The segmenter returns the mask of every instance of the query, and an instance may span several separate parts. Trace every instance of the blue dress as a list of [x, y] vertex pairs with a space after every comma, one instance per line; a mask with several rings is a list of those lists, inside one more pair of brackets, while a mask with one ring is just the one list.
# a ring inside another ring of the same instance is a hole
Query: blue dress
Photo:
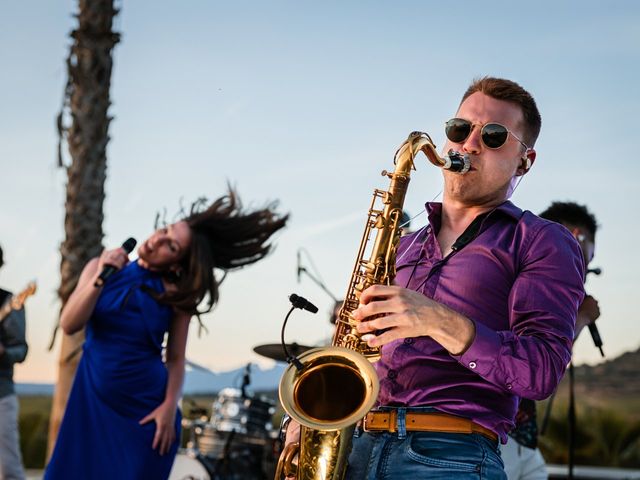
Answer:
[[132, 262], [113, 275], [105, 285], [87, 327], [82, 359], [79, 364], [51, 460], [45, 471], [45, 480], [71, 479], [94, 480], [111, 480], [166, 479], [169, 475], [178, 445], [181, 418], [179, 410], [176, 415], [176, 440], [168, 454], [161, 455], [152, 446], [156, 425], [154, 421], [139, 426], [139, 421], [161, 404], [165, 396], [168, 373], [162, 361], [162, 342], [172, 316], [172, 309], [156, 302], [141, 286], [162, 292], [163, 284], [159, 276]]

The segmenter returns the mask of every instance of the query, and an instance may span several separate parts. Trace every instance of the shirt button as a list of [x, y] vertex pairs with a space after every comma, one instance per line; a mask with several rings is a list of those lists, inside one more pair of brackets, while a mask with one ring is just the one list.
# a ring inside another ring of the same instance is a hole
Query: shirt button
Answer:
[[405, 338], [404, 341], [405, 344], [409, 345], [413, 344], [414, 340], [413, 338]]
[[507, 389], [510, 390], [512, 389], [512, 383], [511, 385], [510, 383], [506, 385]]
[[397, 376], [397, 372], [394, 370], [389, 370], [387, 374], [387, 377], [391, 379], [395, 379]]
[[478, 366], [477, 365], [476, 362], [472, 361], [473, 362], [469, 362], [469, 368], [474, 369]]

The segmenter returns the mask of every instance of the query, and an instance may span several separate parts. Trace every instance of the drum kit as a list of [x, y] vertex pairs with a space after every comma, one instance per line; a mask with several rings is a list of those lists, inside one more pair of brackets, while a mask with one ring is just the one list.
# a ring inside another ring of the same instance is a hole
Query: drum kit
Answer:
[[[273, 427], [272, 420], [276, 405], [274, 401], [264, 396], [256, 396], [246, 392], [246, 387], [249, 383], [248, 366], [241, 388], [225, 388], [219, 392], [211, 407], [211, 414], [197, 419], [182, 419], [183, 430], [188, 436], [186, 448], [180, 449], [175, 459], [169, 480], [264, 480], [273, 478], [281, 447], [278, 429]], [[282, 346], [278, 344], [257, 345], [253, 350], [259, 354], [278, 361], [286, 361]], [[289, 352], [296, 355], [312, 348], [294, 343], [286, 346]]]

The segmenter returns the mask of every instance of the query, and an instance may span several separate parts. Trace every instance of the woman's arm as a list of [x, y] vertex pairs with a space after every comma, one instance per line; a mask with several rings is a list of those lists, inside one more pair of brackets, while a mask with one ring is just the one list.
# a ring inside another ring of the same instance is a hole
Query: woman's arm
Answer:
[[69, 335], [76, 333], [85, 326], [94, 308], [101, 290], [93, 287], [93, 281], [97, 276], [98, 262], [98, 258], [94, 258], [87, 263], [83, 270], [76, 286], [61, 312], [60, 319], [60, 325], [64, 332]]
[[93, 311], [103, 287], [95, 287], [94, 284], [100, 273], [105, 265], [112, 265], [119, 269], [123, 267], [129, 261], [126, 252], [121, 248], [112, 250], [104, 250], [100, 256], [89, 261], [85, 266], [75, 288], [64, 307], [60, 316], [60, 326], [66, 334], [70, 335], [79, 331], [86, 325]]
[[183, 312], [179, 312], [174, 315], [171, 323], [167, 345], [166, 356], [166, 364], [168, 371], [168, 380], [165, 398], [165, 402], [169, 402], [176, 406], [180, 397], [184, 378], [185, 366], [185, 355], [189, 324], [191, 315]]
[[185, 355], [190, 315], [183, 312], [177, 312], [172, 319], [170, 326], [166, 352], [166, 365], [168, 372], [168, 379], [164, 401], [155, 409], [140, 421], [140, 425], [154, 420], [156, 424], [156, 430], [151, 448], [158, 448], [161, 455], [167, 453], [175, 439], [175, 431], [174, 427], [177, 403], [180, 396], [184, 378], [185, 364]]

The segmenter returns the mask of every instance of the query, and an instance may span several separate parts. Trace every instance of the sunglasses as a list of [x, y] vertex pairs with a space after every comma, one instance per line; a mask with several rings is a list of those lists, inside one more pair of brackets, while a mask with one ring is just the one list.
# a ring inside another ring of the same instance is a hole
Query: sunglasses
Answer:
[[[491, 122], [483, 125], [481, 129], [481, 138], [484, 145], [490, 149], [498, 149], [506, 143], [509, 133], [528, 150], [529, 148], [522, 140], [506, 127], [498, 123]], [[474, 128], [474, 124], [467, 120], [459, 118], [453, 118], [445, 123], [445, 132], [448, 139], [455, 143], [463, 143], [469, 136]]]

